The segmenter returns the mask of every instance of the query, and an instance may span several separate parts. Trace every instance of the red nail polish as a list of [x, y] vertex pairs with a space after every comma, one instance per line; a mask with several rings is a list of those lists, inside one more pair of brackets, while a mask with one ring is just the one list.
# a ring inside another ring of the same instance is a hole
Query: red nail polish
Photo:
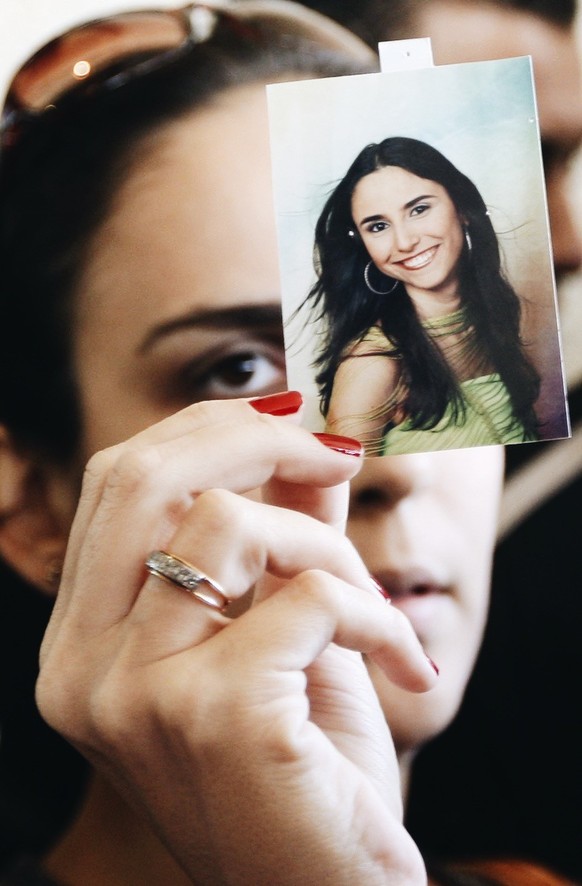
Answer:
[[374, 576], [370, 576], [372, 583], [375, 588], [382, 596], [387, 602], [391, 602], [391, 597], [387, 590], [378, 581]]
[[426, 656], [427, 660], [435, 672], [437, 676], [441, 673], [438, 667], [434, 661], [427, 655]]
[[268, 414], [276, 416], [283, 416], [297, 413], [303, 404], [303, 399], [301, 394], [296, 391], [287, 391], [249, 400], [249, 404], [258, 412], [262, 414]]
[[358, 457], [363, 455], [364, 449], [361, 443], [354, 439], [337, 435], [325, 433], [315, 433], [314, 436], [324, 445], [340, 453]]

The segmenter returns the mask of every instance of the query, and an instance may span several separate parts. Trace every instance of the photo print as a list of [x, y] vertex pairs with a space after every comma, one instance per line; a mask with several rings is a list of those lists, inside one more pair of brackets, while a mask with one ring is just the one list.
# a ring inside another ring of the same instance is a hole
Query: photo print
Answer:
[[360, 439], [369, 456], [554, 439], [570, 435], [535, 95], [530, 58], [519, 58], [269, 85], [268, 90], [275, 202], [279, 243], [288, 386], [304, 393], [306, 427]]

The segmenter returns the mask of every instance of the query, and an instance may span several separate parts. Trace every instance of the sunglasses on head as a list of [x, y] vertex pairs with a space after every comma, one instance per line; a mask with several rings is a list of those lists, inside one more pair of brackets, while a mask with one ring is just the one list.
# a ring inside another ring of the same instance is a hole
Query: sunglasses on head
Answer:
[[289, 0], [223, 0], [214, 2], [192, 3], [177, 9], [144, 10], [130, 11], [83, 23], [51, 41], [40, 49], [23, 65], [11, 82], [0, 121], [0, 146], [4, 149], [15, 143], [22, 128], [27, 122], [58, 106], [60, 101], [74, 90], [95, 91], [119, 88], [129, 81], [166, 65], [196, 45], [208, 42], [225, 28], [233, 39], [252, 44], [268, 43], [269, 39], [286, 35], [304, 39], [320, 47], [347, 52], [363, 61], [370, 61], [370, 53], [358, 39], [340, 26], [317, 13]]

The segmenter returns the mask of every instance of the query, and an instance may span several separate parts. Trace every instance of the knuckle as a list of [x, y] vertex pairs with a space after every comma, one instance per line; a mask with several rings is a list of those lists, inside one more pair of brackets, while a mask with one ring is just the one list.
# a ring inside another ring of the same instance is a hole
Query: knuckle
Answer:
[[[144, 733], [140, 724], [142, 711], [146, 705], [142, 685], [128, 685], [127, 677], [119, 674], [114, 667], [94, 688], [87, 700], [86, 729], [92, 740], [100, 749], [109, 748], [129, 747], [133, 738]], [[135, 702], [135, 696], [140, 696], [140, 707]]]
[[90, 489], [94, 486], [99, 486], [103, 479], [109, 472], [116, 459], [116, 446], [108, 449], [102, 450], [92, 455], [85, 466], [83, 478], [83, 486], [84, 490]]
[[39, 675], [36, 686], [36, 703], [43, 718], [49, 725], [70, 742], [85, 751], [109, 751], [131, 744], [131, 736], [140, 734], [138, 711], [146, 709], [145, 698], [141, 698], [140, 705], [136, 705], [136, 693], [143, 693], [142, 687], [134, 681], [127, 680], [127, 673], [114, 662], [102, 669], [94, 656], [89, 655], [80, 660], [70, 655], [70, 648], [64, 647], [48, 655]]
[[63, 656], [49, 657], [45, 665], [41, 668], [35, 689], [35, 698], [38, 709], [45, 722], [52, 728], [73, 744], [86, 744], [89, 732], [86, 714], [87, 701], [86, 696], [86, 687], [82, 678], [77, 675], [75, 668], [68, 665]]
[[182, 414], [187, 416], [188, 420], [191, 424], [192, 431], [196, 431], [202, 428], [216, 424], [217, 418], [217, 411], [222, 407], [222, 403], [210, 400], [208, 401], [200, 401], [190, 405], [185, 408]]
[[98, 452], [91, 456], [85, 468], [84, 479], [85, 485], [90, 487], [102, 484], [111, 492], [132, 493], [152, 484], [158, 475], [162, 462], [158, 449], [153, 446], [130, 447], [122, 444]]
[[111, 486], [117, 486], [130, 490], [139, 489], [146, 485], [150, 485], [152, 478], [158, 473], [161, 463], [161, 459], [158, 451], [154, 446], [133, 449], [123, 450], [110, 471], [109, 482]]
[[68, 720], [64, 715], [66, 697], [63, 693], [63, 684], [60, 673], [57, 680], [53, 678], [52, 668], [48, 665], [41, 669], [35, 688], [35, 696], [36, 704], [41, 715], [47, 724], [64, 735], [63, 728]]
[[191, 510], [199, 525], [203, 524], [209, 532], [223, 532], [226, 525], [229, 533], [234, 539], [246, 526], [245, 510], [245, 502], [236, 494], [224, 489], [214, 488], [203, 492], [198, 496]]
[[339, 605], [339, 598], [337, 580], [330, 574], [322, 570], [310, 569], [299, 574], [293, 584], [291, 592], [297, 599], [298, 604], [308, 605], [313, 608], [322, 610], [328, 613], [336, 612]]
[[121, 449], [117, 456], [113, 458], [106, 473], [102, 496], [104, 503], [108, 500], [115, 502], [134, 497], [143, 497], [147, 495], [149, 489], [160, 484], [160, 471], [162, 463], [158, 450], [154, 447], [146, 447], [137, 449]]

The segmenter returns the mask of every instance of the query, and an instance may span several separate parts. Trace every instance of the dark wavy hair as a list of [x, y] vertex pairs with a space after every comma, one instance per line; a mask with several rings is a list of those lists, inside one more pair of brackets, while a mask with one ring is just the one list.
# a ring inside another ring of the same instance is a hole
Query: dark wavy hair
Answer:
[[[389, 296], [374, 294], [365, 283], [364, 272], [369, 256], [360, 236], [348, 236], [353, 229], [351, 201], [356, 186], [361, 179], [379, 169], [389, 166], [399, 167], [419, 177], [433, 181], [445, 188], [472, 243], [472, 250], [464, 243], [459, 266], [460, 298], [475, 331], [476, 345], [494, 371], [499, 373], [509, 393], [515, 420], [521, 423], [527, 436], [536, 435], [537, 425], [534, 404], [539, 392], [539, 376], [525, 355], [520, 334], [521, 305], [518, 296], [503, 275], [498, 241], [485, 204], [476, 186], [439, 151], [425, 142], [408, 137], [390, 137], [377, 144], [370, 144], [362, 150], [327, 200], [317, 222], [315, 232], [315, 259], [317, 279], [306, 300], [317, 320], [324, 320], [323, 348], [315, 362], [322, 414], [327, 415], [335, 374], [348, 346], [364, 336], [373, 325], [379, 325], [387, 338], [398, 354], [407, 391], [404, 408], [413, 428], [432, 429], [451, 407], [453, 422], [461, 422], [464, 416], [464, 402], [457, 378], [440, 351], [424, 330], [403, 284], [399, 282]], [[379, 289], [390, 288], [390, 278], [383, 278], [388, 284], [374, 286]]]

